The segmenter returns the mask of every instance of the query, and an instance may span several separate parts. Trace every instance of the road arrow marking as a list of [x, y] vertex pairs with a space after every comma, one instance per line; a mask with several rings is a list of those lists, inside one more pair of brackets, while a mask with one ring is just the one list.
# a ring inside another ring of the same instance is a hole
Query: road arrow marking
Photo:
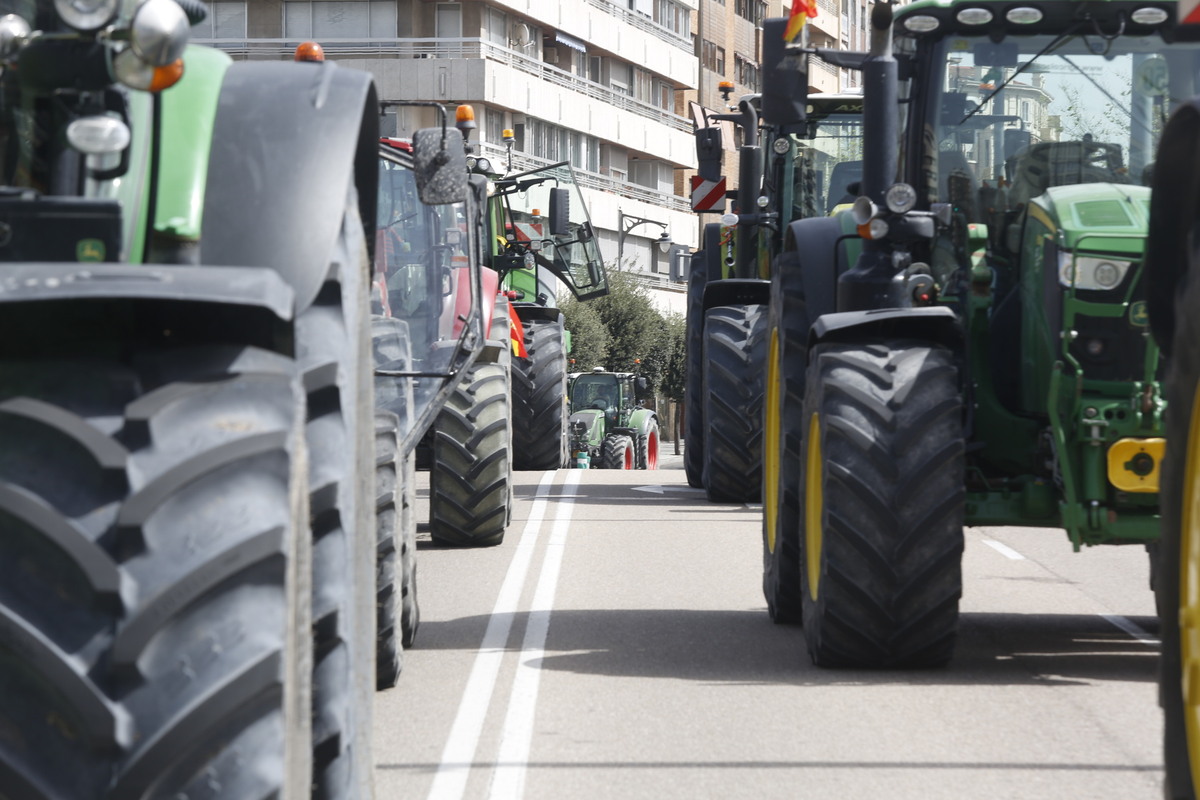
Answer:
[[672, 491], [690, 493], [703, 493], [705, 490], [687, 486], [672, 486], [652, 485], [648, 486], [633, 487], [633, 490], [662, 495], [666, 491]]

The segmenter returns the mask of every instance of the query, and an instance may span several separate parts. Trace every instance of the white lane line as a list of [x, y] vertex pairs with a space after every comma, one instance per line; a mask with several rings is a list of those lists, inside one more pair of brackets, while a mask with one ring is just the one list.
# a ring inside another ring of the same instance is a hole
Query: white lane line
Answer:
[[1003, 555], [1012, 560], [1023, 560], [1026, 558], [1017, 551], [1000, 542], [985, 538], [980, 541], [991, 547]]
[[463, 796], [515, 614], [546, 509], [550, 488], [557, 471], [547, 471], [539, 483], [529, 517], [500, 590], [469, 677], [428, 796], [432, 800], [456, 800]]
[[1099, 616], [1106, 620], [1116, 627], [1128, 634], [1142, 643], [1151, 646], [1156, 646], [1160, 644], [1160, 640], [1143, 629], [1124, 616], [1111, 614], [1099, 614]]
[[523, 794], [532, 739], [538, 692], [548, 630], [578, 483], [582, 471], [568, 471], [562, 490], [542, 569], [532, 602], [527, 626], [505, 720], [489, 797], [493, 800], [519, 800]]

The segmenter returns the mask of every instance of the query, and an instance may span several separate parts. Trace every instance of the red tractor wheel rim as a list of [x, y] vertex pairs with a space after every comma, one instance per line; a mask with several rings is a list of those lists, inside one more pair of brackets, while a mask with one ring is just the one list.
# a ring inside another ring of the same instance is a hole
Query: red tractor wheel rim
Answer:
[[646, 468], [650, 470], [657, 469], [658, 461], [658, 451], [659, 447], [658, 436], [656, 432], [651, 432], [648, 437], [647, 446], [647, 459]]

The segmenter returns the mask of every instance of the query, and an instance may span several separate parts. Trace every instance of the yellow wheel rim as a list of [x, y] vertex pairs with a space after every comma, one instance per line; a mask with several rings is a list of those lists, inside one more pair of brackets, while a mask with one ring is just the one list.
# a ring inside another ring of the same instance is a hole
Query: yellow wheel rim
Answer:
[[781, 424], [779, 410], [781, 391], [780, 383], [778, 329], [771, 328], [767, 366], [763, 454], [764, 502], [764, 521], [768, 551], [775, 553], [779, 498], [778, 479], [780, 469], [781, 445], [780, 440]]
[[823, 537], [822, 527], [823, 507], [823, 464], [820, 435], [819, 415], [814, 413], [810, 420], [806, 443], [805, 514], [805, 526], [806, 562], [810, 596], [813, 601], [817, 600], [820, 580]]
[[1182, 506], [1180, 538], [1180, 607], [1179, 611], [1182, 690], [1190, 772], [1195, 790], [1200, 795], [1200, 725], [1200, 595], [1200, 392], [1194, 391], [1188, 430], [1184, 483], [1182, 489]]

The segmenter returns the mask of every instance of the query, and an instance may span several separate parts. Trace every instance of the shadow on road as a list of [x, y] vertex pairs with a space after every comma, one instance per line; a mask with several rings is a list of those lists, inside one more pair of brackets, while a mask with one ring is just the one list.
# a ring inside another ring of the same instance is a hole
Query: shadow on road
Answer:
[[[856, 684], [962, 685], [993, 684], [1083, 685], [1100, 681], [1156, 681], [1158, 648], [1134, 639], [1099, 615], [966, 613], [961, 616], [957, 656], [944, 668], [909, 671], [824, 670], [813, 667], [807, 655], [801, 628], [772, 625], [764, 610], [555, 610], [552, 615], [542, 669], [625, 677], [682, 679], [717, 684], [762, 684], [823, 685]], [[476, 650], [488, 618], [468, 617], [455, 620], [423, 622], [417, 648]], [[515, 613], [509, 648], [518, 649], [529, 614]], [[1131, 622], [1154, 634], [1156, 619], [1138, 617]]]

